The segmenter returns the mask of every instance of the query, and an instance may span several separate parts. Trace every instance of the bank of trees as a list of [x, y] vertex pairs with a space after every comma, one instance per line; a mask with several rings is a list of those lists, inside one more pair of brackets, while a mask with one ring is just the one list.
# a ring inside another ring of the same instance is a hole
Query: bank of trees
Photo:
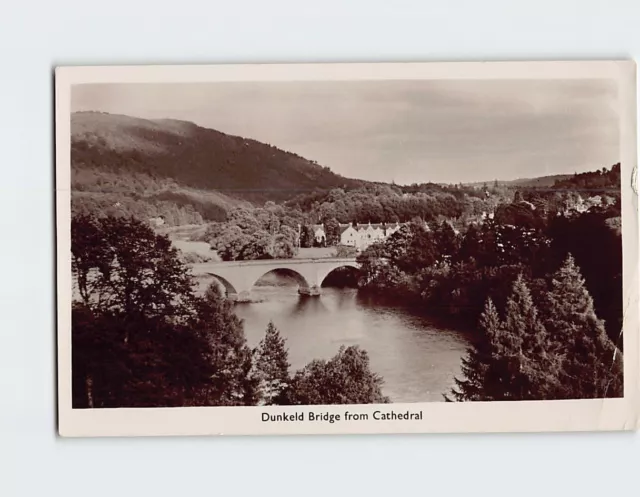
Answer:
[[366, 352], [354, 347], [342, 350], [331, 361], [314, 361], [300, 372], [290, 374], [285, 345], [276, 328], [270, 324], [261, 343], [254, 350], [248, 346], [241, 321], [234, 314], [232, 304], [222, 296], [215, 284], [202, 297], [195, 294], [193, 282], [167, 237], [156, 235], [145, 223], [127, 218], [77, 216], [72, 219], [72, 267], [74, 286], [74, 298], [72, 310], [72, 384], [74, 408], [206, 406], [276, 404], [296, 404], [311, 398], [323, 403], [378, 402], [382, 397], [380, 389], [382, 380], [370, 371]]
[[323, 192], [315, 192], [301, 195], [285, 203], [285, 206], [299, 210], [307, 214], [312, 221], [320, 223], [332, 218], [341, 223], [385, 223], [406, 222], [418, 216], [426, 221], [441, 218], [458, 218], [464, 215], [479, 215], [484, 211], [490, 212], [495, 206], [500, 195], [496, 192], [492, 195], [480, 189], [471, 187], [428, 185], [414, 185], [414, 187], [400, 187], [392, 185], [371, 185], [347, 191], [339, 188]]
[[452, 390], [452, 399], [458, 401], [541, 400], [623, 397], [623, 371], [622, 356], [605, 332], [604, 324], [595, 314], [593, 303], [573, 259], [570, 255], [554, 275], [548, 293], [536, 302], [522, 276], [516, 277], [502, 320], [491, 299], [487, 301], [479, 323], [483, 334], [463, 360], [462, 377], [456, 380], [457, 387]]
[[361, 267], [359, 285], [365, 291], [392, 296], [429, 312], [458, 319], [473, 327], [481, 316], [480, 330], [474, 338], [476, 347], [465, 361], [456, 400], [492, 400], [543, 398], [573, 398], [621, 395], [622, 381], [621, 351], [622, 315], [621, 305], [622, 249], [620, 235], [607, 224], [612, 213], [597, 209], [586, 213], [540, 219], [533, 211], [523, 214], [524, 205], [519, 201], [514, 209], [506, 209], [503, 214], [478, 226], [471, 225], [464, 234], [455, 233], [446, 222], [426, 228], [421, 222], [409, 223], [382, 243], [373, 245], [358, 256]]

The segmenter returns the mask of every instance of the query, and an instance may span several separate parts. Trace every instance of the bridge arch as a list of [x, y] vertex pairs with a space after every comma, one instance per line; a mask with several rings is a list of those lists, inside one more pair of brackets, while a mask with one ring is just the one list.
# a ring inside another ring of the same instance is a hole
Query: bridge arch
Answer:
[[224, 290], [227, 297], [238, 294], [238, 292], [234, 286], [234, 285], [230, 283], [227, 279], [217, 274], [213, 273], [208, 273], [208, 275], [213, 277], [221, 286]]
[[319, 275], [318, 280], [319, 286], [323, 287], [325, 282], [329, 277], [329, 276], [334, 274], [338, 271], [343, 271], [347, 272], [355, 277], [358, 274], [359, 266], [355, 264], [346, 263], [332, 268], [325, 272]]
[[263, 273], [253, 282], [252, 287], [256, 285], [261, 279], [270, 274], [280, 275], [286, 276], [294, 280], [298, 285], [299, 289], [306, 290], [310, 288], [310, 284], [306, 277], [299, 272], [293, 269], [284, 267], [285, 268], [274, 268], [267, 271]]

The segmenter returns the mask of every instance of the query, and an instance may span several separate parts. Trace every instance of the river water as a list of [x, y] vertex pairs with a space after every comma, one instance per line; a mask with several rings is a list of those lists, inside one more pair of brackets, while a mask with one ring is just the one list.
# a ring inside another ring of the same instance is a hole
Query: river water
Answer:
[[300, 297], [293, 286], [262, 286], [252, 288], [253, 298], [259, 302], [236, 304], [236, 314], [244, 320], [245, 334], [250, 345], [255, 347], [264, 335], [268, 323], [271, 319], [287, 342], [292, 370], [300, 369], [313, 359], [328, 359], [337, 353], [340, 346], [358, 345], [369, 353], [371, 369], [384, 378], [383, 393], [391, 398], [391, 402], [443, 402], [443, 394], [448, 393], [460, 371], [461, 362], [469, 343], [464, 333], [438, 325], [433, 321], [396, 305], [383, 304], [363, 297], [354, 289], [323, 288], [321, 297]]

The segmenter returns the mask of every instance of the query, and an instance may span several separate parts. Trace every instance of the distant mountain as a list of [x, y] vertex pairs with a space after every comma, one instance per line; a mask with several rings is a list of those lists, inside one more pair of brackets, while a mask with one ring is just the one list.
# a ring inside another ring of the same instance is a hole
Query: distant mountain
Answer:
[[71, 115], [71, 156], [74, 173], [87, 170], [100, 174], [145, 178], [149, 177], [157, 181], [170, 180], [181, 187], [205, 191], [215, 191], [224, 198], [239, 199], [263, 204], [266, 200], [283, 201], [301, 193], [340, 187], [345, 188], [360, 186], [366, 182], [342, 177], [328, 169], [297, 155], [257, 141], [204, 128], [189, 122], [165, 119], [153, 120], [96, 112], [78, 112]]

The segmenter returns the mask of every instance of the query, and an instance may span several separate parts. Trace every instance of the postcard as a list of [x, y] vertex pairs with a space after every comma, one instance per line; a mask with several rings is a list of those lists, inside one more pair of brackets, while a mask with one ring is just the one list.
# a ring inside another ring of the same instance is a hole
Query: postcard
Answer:
[[640, 398], [638, 364], [638, 209], [636, 181], [636, 69], [634, 61], [600, 61], [213, 65], [57, 67], [55, 74], [59, 434], [65, 436], [254, 435], [637, 430]]

